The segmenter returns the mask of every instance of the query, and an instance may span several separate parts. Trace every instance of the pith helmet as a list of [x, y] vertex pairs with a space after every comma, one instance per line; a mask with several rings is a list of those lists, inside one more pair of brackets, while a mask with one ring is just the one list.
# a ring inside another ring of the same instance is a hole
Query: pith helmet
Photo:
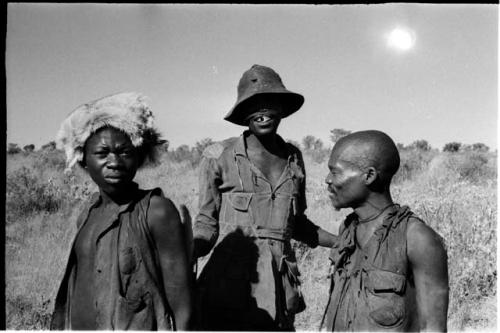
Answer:
[[283, 105], [283, 112], [282, 119], [297, 111], [304, 104], [304, 96], [290, 91], [286, 89], [279, 75], [271, 68], [259, 65], [254, 65], [244, 73], [239, 82], [237, 90], [238, 94], [237, 100], [234, 106], [224, 118], [226, 120], [236, 124], [246, 126], [245, 120], [248, 116], [247, 111], [247, 107], [257, 95], [262, 96], [268, 95], [280, 98]]

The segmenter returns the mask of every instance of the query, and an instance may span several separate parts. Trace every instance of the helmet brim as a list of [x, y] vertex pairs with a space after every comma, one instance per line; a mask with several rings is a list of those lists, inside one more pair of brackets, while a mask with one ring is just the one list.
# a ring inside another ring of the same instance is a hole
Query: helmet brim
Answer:
[[235, 124], [247, 127], [248, 123], [246, 120], [249, 116], [248, 111], [248, 106], [258, 98], [266, 97], [266, 96], [275, 98], [277, 97], [283, 105], [282, 118], [285, 118], [299, 110], [302, 106], [304, 102], [304, 98], [302, 95], [286, 90], [282, 91], [257, 93], [237, 102], [235, 106], [228, 112], [224, 119]]

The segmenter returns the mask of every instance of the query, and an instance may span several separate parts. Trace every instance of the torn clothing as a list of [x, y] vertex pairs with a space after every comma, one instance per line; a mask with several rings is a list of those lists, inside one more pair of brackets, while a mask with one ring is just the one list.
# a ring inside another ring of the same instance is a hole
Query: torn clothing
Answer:
[[412, 275], [408, 267], [406, 230], [410, 220], [423, 222], [414, 215], [408, 207], [396, 205], [385, 218], [382, 224], [369, 239], [366, 245], [361, 249], [356, 241], [357, 217], [354, 213], [348, 216], [341, 227], [339, 241], [331, 250], [330, 258], [332, 266], [330, 294], [324, 317], [327, 331], [418, 331], [418, 316], [416, 307], [415, 288]]
[[[163, 286], [163, 281], [155, 245], [147, 224], [147, 214], [151, 196], [156, 195], [164, 196], [160, 188], [144, 191], [136, 189], [135, 199], [119, 208], [111, 217], [101, 221], [102, 227], [93, 245], [95, 253], [93, 275], [91, 281], [95, 299], [91, 300], [95, 307], [95, 321], [94, 325], [96, 330], [170, 330], [174, 329], [172, 312], [168, 304]], [[78, 230], [72, 245], [64, 276], [56, 297], [51, 326], [52, 330], [72, 329], [71, 310], [78, 270], [75, 251], [75, 242], [87, 221], [91, 211], [101, 203], [101, 196], [97, 192], [87, 204], [77, 220]]]

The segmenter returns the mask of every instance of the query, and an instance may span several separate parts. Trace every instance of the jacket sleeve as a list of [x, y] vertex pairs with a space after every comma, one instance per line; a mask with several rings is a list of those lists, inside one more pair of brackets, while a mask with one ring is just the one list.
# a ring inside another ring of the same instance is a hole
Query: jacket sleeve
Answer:
[[306, 175], [305, 168], [301, 152], [297, 149], [296, 155], [297, 157], [297, 165], [299, 170], [303, 175], [302, 179], [299, 184], [299, 194], [297, 200], [297, 207], [296, 211], [294, 231], [292, 237], [294, 239], [305, 243], [309, 246], [314, 248], [318, 246], [319, 239], [318, 238], [318, 233], [319, 227], [309, 220], [305, 214], [305, 210], [307, 209], [306, 190]]
[[200, 164], [199, 170], [199, 212], [195, 219], [193, 230], [194, 248], [194, 256], [197, 258], [208, 254], [216, 242], [219, 234], [219, 225], [218, 221], [221, 202], [221, 194], [218, 188], [222, 182], [220, 172], [216, 158], [208, 157], [204, 156]]

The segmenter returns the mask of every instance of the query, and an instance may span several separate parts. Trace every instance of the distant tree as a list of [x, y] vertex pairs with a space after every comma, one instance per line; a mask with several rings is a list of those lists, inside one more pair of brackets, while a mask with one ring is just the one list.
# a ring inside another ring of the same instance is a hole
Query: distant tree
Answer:
[[322, 150], [324, 146], [324, 144], [322, 140], [318, 138], [313, 142], [313, 150], [318, 151], [318, 150]]
[[191, 150], [189, 146], [184, 144], [178, 147], [167, 155], [168, 156], [174, 161], [181, 162], [186, 160], [191, 161], [193, 155]]
[[28, 144], [30, 145], [25, 145], [23, 148], [23, 149], [26, 153], [30, 153], [34, 151], [35, 147], [35, 145], [33, 144]]
[[50, 141], [50, 142], [44, 145], [42, 145], [41, 149], [44, 150], [55, 150], [56, 148], [56, 142], [54, 141]]
[[403, 143], [397, 143], [396, 145], [399, 151], [400, 150], [404, 150], [406, 148]]
[[205, 138], [195, 143], [195, 147], [194, 148], [197, 153], [201, 156], [201, 155], [205, 149], [207, 147], [215, 143], [211, 138]]
[[489, 147], [483, 143], [474, 143], [472, 146], [472, 150], [476, 151], [485, 152], [489, 151]]
[[306, 135], [302, 140], [302, 144], [305, 151], [308, 151], [313, 149], [316, 139], [315, 137], [311, 135]]
[[425, 151], [427, 151], [431, 150], [431, 146], [430, 145], [426, 140], [417, 140], [415, 141], [409, 145], [409, 148]]
[[330, 131], [331, 135], [330, 136], [331, 141], [335, 144], [338, 140], [347, 135], [352, 133], [352, 131], [343, 129], [334, 129]]
[[443, 148], [443, 152], [458, 152], [460, 149], [462, 145], [461, 143], [457, 142], [449, 142], [451, 143], [446, 143]]
[[462, 144], [462, 145], [460, 150], [465, 152], [472, 151], [472, 145], [470, 144]]
[[14, 143], [10, 143], [8, 144], [7, 153], [10, 154], [17, 154], [21, 152], [21, 148], [18, 147], [18, 144]]

